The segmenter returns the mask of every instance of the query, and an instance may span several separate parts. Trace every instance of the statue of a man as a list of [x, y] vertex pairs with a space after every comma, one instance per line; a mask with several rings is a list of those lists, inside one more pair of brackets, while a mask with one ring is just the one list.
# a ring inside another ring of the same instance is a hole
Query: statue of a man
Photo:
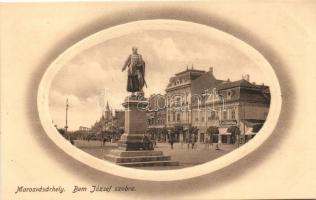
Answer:
[[135, 92], [137, 92], [137, 95], [143, 95], [143, 88], [145, 84], [147, 88], [147, 85], [144, 78], [145, 76], [145, 63], [142, 58], [142, 57], [139, 53], [138, 55], [137, 49], [136, 47], [132, 47], [132, 53], [127, 59], [122, 69], [123, 72], [128, 66], [128, 71], [127, 90], [128, 92], [132, 92], [132, 96], [135, 96]]

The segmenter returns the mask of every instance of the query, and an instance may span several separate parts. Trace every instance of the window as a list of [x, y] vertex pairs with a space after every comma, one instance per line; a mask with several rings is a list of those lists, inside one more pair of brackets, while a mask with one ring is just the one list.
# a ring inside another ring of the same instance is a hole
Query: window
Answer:
[[230, 91], [229, 89], [227, 92], [227, 99], [231, 99], [232, 93], [231, 89]]
[[173, 111], [172, 115], [173, 113], [173, 119], [171, 120], [175, 121], [175, 113]]
[[211, 111], [211, 120], [215, 120], [216, 119], [216, 115], [215, 111]]
[[177, 121], [180, 121], [180, 113], [177, 113]]
[[198, 117], [196, 117], [195, 120], [197, 123], [199, 121]]
[[227, 120], [227, 110], [223, 110], [223, 120]]
[[234, 108], [231, 112], [231, 119], [236, 119], [236, 116]]
[[175, 102], [176, 106], [180, 106], [181, 104], [181, 98], [179, 97], [176, 98], [176, 104]]
[[205, 118], [203, 117], [202, 116], [201, 121], [204, 122]]

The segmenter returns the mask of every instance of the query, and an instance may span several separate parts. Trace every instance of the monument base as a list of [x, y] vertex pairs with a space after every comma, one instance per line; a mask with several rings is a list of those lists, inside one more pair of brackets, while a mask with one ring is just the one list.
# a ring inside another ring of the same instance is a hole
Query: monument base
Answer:
[[133, 167], [158, 166], [176, 166], [180, 164], [175, 161], [171, 161], [170, 156], [164, 156], [162, 151], [158, 151], [152, 150], [153, 148], [147, 136], [145, 138], [147, 127], [147, 122], [146, 109], [148, 105], [148, 101], [144, 97], [140, 98], [134, 97], [127, 97], [122, 105], [125, 107], [125, 133], [123, 134], [118, 142], [118, 149], [113, 150], [108, 154], [104, 158], [117, 164], [122, 166]]
[[117, 149], [113, 150], [109, 153], [110, 154], [105, 155], [105, 159], [115, 163], [121, 166], [132, 167], [138, 167], [159, 166], [178, 166], [179, 162], [175, 161], [171, 161], [171, 157], [169, 156], [164, 156], [162, 151], [148, 150], [128, 151]]
[[120, 150], [131, 151], [142, 150], [144, 146], [143, 143], [143, 135], [141, 134], [137, 134], [131, 135], [127, 134], [123, 134], [118, 142], [118, 147]]

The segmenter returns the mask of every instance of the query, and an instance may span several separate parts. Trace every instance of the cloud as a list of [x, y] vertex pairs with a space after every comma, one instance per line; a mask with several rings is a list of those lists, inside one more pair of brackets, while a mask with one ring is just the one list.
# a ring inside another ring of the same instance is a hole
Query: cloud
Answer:
[[103, 88], [108, 87], [112, 87], [115, 80], [123, 74], [117, 69], [110, 68], [110, 67], [105, 70], [104, 66], [97, 62], [86, 57], [83, 62], [77, 63], [70, 63], [62, 69], [56, 77], [53, 83], [53, 88], [61, 93], [65, 95], [73, 95], [77, 97], [82, 100], [93, 97], [97, 96]]
[[66, 99], [68, 99], [69, 104], [68, 115], [68, 125], [70, 130], [75, 130], [79, 128], [79, 126], [85, 126], [89, 127], [97, 120], [98, 120], [102, 113], [102, 108], [98, 106], [97, 98], [88, 98], [83, 101], [74, 95], [65, 95], [55, 90], [51, 90], [49, 94], [49, 102], [50, 114], [54, 123], [60, 128], [65, 126]]
[[160, 38], [156, 38], [147, 34], [145, 34], [143, 38], [143, 42], [149, 44], [151, 47], [153, 51], [150, 53], [154, 53], [156, 55], [157, 59], [162, 60], [165, 62], [170, 62], [174, 63], [178, 62], [185, 63], [191, 63], [193, 60], [198, 59], [203, 59], [206, 57], [201, 52], [190, 50], [192, 49], [187, 47], [181, 46], [179, 46], [180, 42], [181, 41], [175, 41], [175, 39], [171, 37]]

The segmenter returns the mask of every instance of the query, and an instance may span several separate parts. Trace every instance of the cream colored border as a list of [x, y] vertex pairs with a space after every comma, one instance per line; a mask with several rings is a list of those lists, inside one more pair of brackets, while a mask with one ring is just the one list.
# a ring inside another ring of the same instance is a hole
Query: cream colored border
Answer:
[[[39, 87], [37, 100], [40, 119], [43, 126], [48, 136], [52, 140], [64, 151], [75, 159], [98, 170], [115, 175], [128, 178], [144, 180], [161, 181], [170, 181], [187, 179], [207, 174], [220, 169], [240, 159], [256, 149], [270, 136], [277, 122], [281, 108], [281, 94], [278, 80], [271, 66], [260, 53], [250, 46], [242, 41], [226, 33], [205, 25], [183, 21], [171, 20], [144, 20], [124, 24], [112, 27], [99, 32], [79, 42], [68, 49], [62, 54], [50, 65], [42, 78]], [[259, 61], [263, 76], [271, 78], [269, 83], [272, 99], [269, 113], [265, 124], [258, 135], [251, 141], [239, 148], [226, 155], [214, 160], [197, 166], [175, 170], [162, 170], [160, 171], [144, 170], [122, 167], [92, 156], [80, 150], [73, 146], [62, 137], [52, 125], [48, 104], [48, 96], [51, 83], [55, 76], [63, 65], [72, 59], [76, 55], [81, 52], [102, 42], [127, 34], [136, 33], [143, 30], [169, 30], [180, 31], [207, 36], [212, 32], [219, 32], [229, 40], [233, 44], [241, 50], [247, 52], [254, 60]]]

